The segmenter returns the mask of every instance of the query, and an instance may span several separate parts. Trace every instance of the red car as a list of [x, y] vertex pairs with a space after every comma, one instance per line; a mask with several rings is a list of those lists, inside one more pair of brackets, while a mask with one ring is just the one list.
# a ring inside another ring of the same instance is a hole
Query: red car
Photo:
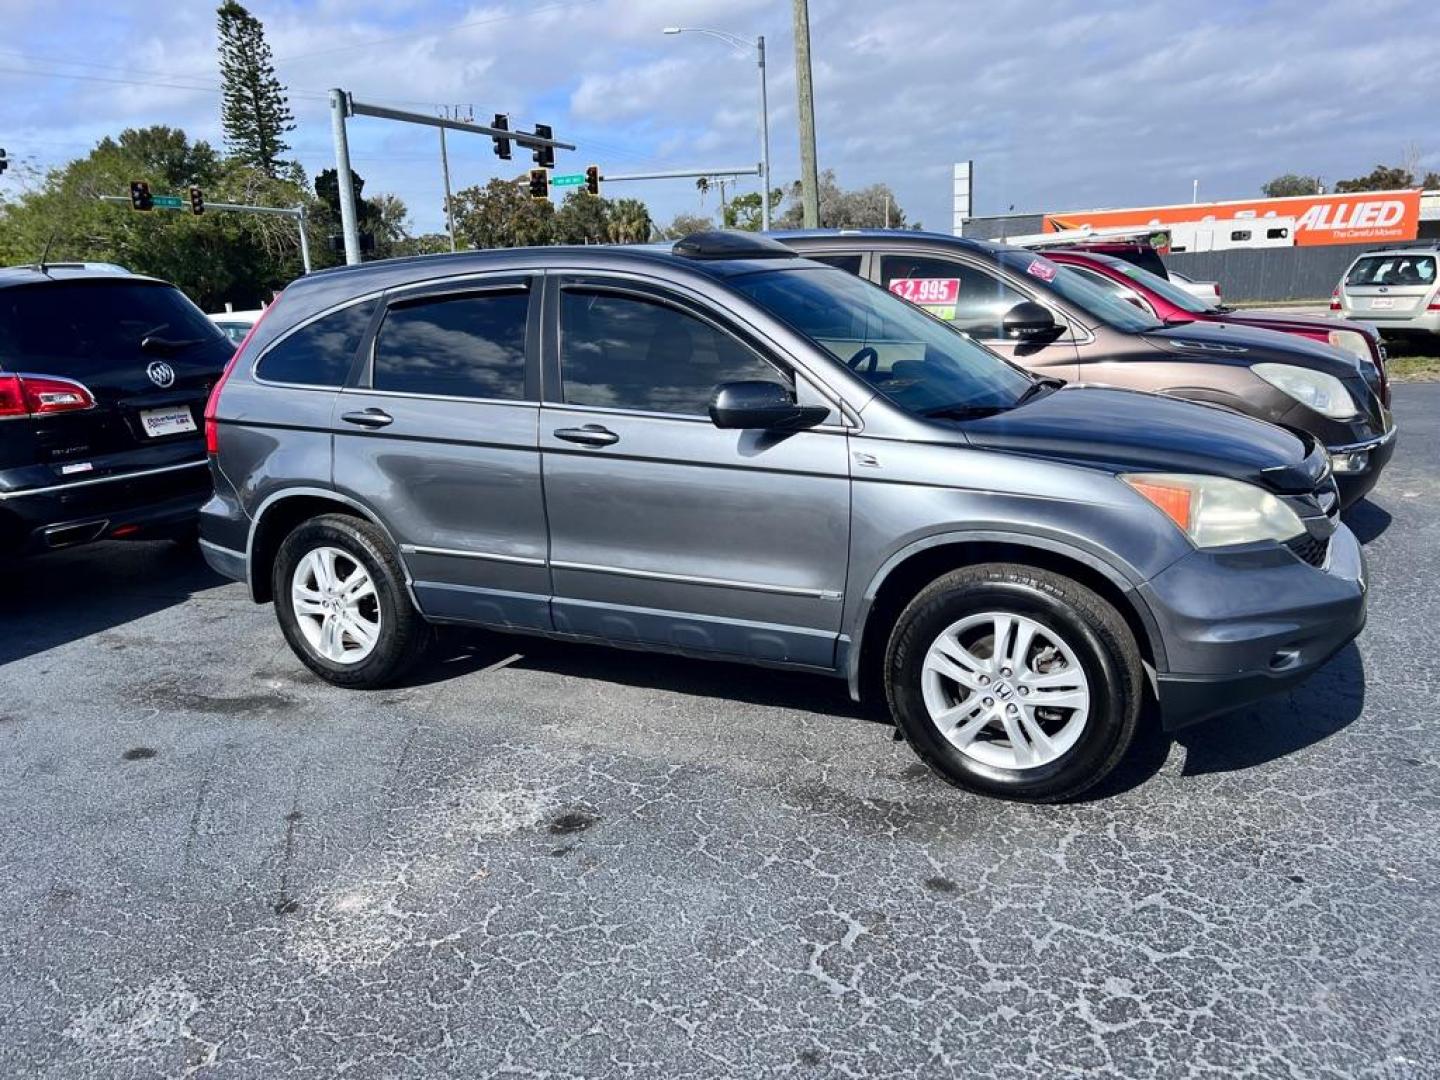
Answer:
[[1172, 282], [1124, 258], [1096, 251], [1061, 248], [1045, 250], [1046, 258], [1069, 267], [1089, 282], [1169, 323], [1202, 322], [1229, 323], [1294, 334], [1327, 344], [1357, 358], [1369, 382], [1378, 383], [1379, 397], [1388, 405], [1390, 399], [1384, 349], [1379, 332], [1367, 324], [1325, 317], [1315, 317], [1238, 310], [1222, 305], [1211, 305]]

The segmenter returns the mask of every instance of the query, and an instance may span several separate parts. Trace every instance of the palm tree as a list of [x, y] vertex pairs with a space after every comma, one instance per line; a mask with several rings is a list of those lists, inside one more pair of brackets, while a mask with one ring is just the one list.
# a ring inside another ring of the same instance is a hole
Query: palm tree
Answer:
[[639, 200], [631, 198], [616, 199], [611, 205], [607, 223], [607, 232], [610, 242], [619, 244], [632, 243], [642, 243], [649, 240], [652, 230], [652, 224], [646, 205]]
[[695, 185], [700, 195], [700, 203], [702, 210], [705, 203], [705, 197], [709, 192], [711, 185], [711, 179], [703, 176], [696, 179]]

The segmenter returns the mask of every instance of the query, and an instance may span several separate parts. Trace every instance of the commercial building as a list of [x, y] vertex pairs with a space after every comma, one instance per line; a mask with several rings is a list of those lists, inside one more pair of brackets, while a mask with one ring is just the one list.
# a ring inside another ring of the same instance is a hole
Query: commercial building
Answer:
[[1358, 253], [1374, 248], [1429, 241], [1440, 243], [1440, 192], [1411, 189], [1129, 208], [1064, 211], [957, 218], [957, 232], [972, 238], [995, 239], [1069, 230], [1153, 229], [1164, 246], [1166, 263], [1192, 278], [1221, 281], [1227, 300], [1325, 299]]

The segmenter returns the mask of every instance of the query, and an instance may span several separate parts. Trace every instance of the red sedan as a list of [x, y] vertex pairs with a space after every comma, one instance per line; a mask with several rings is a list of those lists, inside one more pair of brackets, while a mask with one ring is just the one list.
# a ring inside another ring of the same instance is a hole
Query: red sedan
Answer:
[[1379, 332], [1367, 324], [1338, 319], [1239, 310], [1222, 305], [1211, 305], [1170, 281], [1115, 255], [1060, 247], [1043, 252], [1047, 258], [1080, 274], [1086, 281], [1150, 313], [1168, 324], [1197, 321], [1229, 323], [1289, 333], [1320, 341], [1356, 357], [1379, 382], [1381, 399], [1389, 405], [1389, 389], [1385, 369], [1385, 354]]

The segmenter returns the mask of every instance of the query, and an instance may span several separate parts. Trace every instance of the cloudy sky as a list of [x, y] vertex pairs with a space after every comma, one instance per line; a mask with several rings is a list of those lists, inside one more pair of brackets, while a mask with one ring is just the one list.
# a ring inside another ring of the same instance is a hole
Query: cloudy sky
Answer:
[[[1439, 169], [1440, 6], [1433, 0], [1210, 1], [1199, 6], [1164, 0], [903, 0], [810, 0], [819, 158], [847, 187], [887, 181], [911, 218], [948, 230], [952, 162], [975, 160], [977, 213], [1188, 202], [1196, 178], [1203, 198], [1245, 198], [1277, 172], [1309, 172], [1332, 182], [1411, 155], [1421, 168]], [[498, 0], [484, 4], [390, 0], [255, 0], [249, 7], [263, 20], [297, 119], [293, 151], [311, 175], [333, 162], [325, 91], [339, 85], [362, 99], [433, 113], [442, 103], [472, 108], [477, 119], [508, 111], [515, 127], [546, 121], [580, 150], [559, 155], [559, 171], [580, 171], [592, 161], [610, 172], [746, 165], [756, 160], [758, 99], [753, 58], [703, 35], [662, 36], [667, 24], [720, 28], [769, 42], [773, 171], [777, 184], [798, 175], [791, 11], [786, 0]], [[135, 3], [131, 0], [0, 0], [0, 147], [41, 167], [60, 164], [123, 127], [164, 123], [219, 142], [214, 2]], [[358, 118], [351, 125], [353, 159], [370, 192], [391, 190], [406, 200], [419, 231], [441, 228], [442, 194], [436, 132]], [[450, 140], [453, 181], [458, 188], [521, 170], [494, 157], [488, 139], [456, 137]], [[623, 184], [623, 193], [646, 198], [657, 218], [715, 208], [714, 193], [703, 204], [691, 181]], [[0, 193], [15, 194], [22, 169], [0, 176]]]

